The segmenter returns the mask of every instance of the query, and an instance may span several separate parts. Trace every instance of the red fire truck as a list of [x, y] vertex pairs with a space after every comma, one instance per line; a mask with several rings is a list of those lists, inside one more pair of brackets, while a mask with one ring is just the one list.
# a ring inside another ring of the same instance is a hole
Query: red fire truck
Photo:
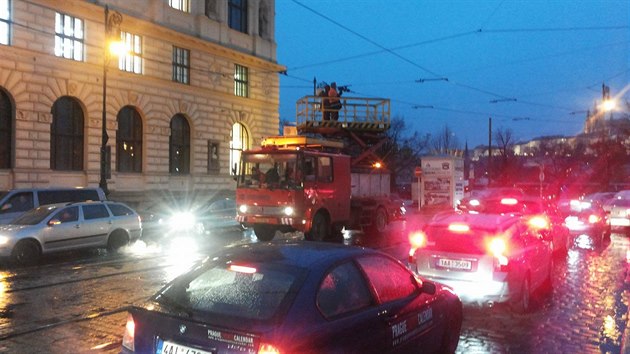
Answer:
[[322, 98], [317, 96], [306, 96], [297, 102], [297, 121], [295, 134], [265, 138], [260, 147], [242, 152], [236, 192], [237, 220], [247, 227], [253, 228], [258, 238], [263, 241], [271, 240], [277, 232], [302, 231], [306, 239], [319, 241], [335, 239], [340, 236], [343, 229], [377, 233], [383, 232], [389, 222], [404, 218], [405, 210], [401, 201], [390, 197], [390, 175], [376, 152], [387, 139], [384, 133], [390, 127], [389, 100], [370, 98], [342, 98], [342, 105], [337, 120], [324, 120]]

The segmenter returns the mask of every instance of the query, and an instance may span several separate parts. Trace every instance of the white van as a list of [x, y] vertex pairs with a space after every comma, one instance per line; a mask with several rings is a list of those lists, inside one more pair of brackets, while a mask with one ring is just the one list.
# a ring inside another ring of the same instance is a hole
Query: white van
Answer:
[[102, 189], [98, 188], [87, 187], [85, 188], [43, 188], [15, 189], [4, 192], [0, 191], [0, 224], [7, 224], [20, 215], [29, 210], [42, 205], [70, 202], [93, 201], [102, 201], [107, 199]]

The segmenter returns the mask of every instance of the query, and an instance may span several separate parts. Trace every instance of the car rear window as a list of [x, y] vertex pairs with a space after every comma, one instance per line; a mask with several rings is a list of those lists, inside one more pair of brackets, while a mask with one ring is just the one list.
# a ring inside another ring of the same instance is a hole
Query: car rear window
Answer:
[[501, 235], [503, 231], [496, 229], [488, 229], [472, 228], [466, 232], [458, 232], [450, 231], [447, 226], [429, 226], [425, 232], [427, 236], [427, 243], [424, 249], [446, 252], [451, 252], [473, 254], [483, 254], [487, 252], [487, 245], [488, 240]]
[[119, 204], [107, 204], [110, 209], [115, 216], [135, 215], [134, 211], [127, 207], [123, 205]]
[[177, 309], [185, 309], [192, 312], [200, 312], [215, 315], [231, 316], [257, 320], [268, 320], [275, 316], [291, 296], [296, 286], [298, 277], [295, 269], [272, 269], [268, 267], [257, 269], [249, 267], [235, 268], [235, 265], [218, 264], [212, 267], [195, 272], [192, 278], [175, 281], [154, 299], [167, 306], [175, 304]]

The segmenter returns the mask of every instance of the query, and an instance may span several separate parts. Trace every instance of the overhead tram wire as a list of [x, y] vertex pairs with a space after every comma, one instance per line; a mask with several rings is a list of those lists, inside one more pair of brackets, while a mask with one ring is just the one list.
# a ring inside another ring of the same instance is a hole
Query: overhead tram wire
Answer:
[[300, 66], [292, 67], [291, 66], [290, 70], [298, 70], [313, 67], [327, 65], [371, 56], [389, 52], [389, 51], [393, 51], [411, 48], [422, 45], [435, 43], [461, 37], [472, 35], [479, 32], [477, 31], [467, 31], [460, 33], [442, 37], [423, 41], [391, 48], [386, 48], [378, 51], [368, 52], [351, 56], [336, 59], [315, 63]]

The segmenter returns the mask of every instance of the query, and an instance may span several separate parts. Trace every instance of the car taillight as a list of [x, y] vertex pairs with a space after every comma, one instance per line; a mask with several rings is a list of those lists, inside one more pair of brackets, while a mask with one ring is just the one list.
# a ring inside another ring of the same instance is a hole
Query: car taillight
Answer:
[[427, 243], [427, 239], [426, 234], [420, 231], [416, 231], [409, 234], [410, 249], [409, 252], [409, 258], [408, 260], [410, 264], [414, 262], [413, 257], [417, 249], [425, 247]]
[[135, 335], [135, 323], [131, 314], [128, 314], [127, 323], [126, 323], [124, 335], [122, 341], [122, 346], [133, 352], [135, 351], [134, 339]]
[[271, 344], [267, 343], [262, 343], [259, 348], [258, 350], [258, 354], [280, 354], [281, 352], [278, 348]]
[[494, 256], [496, 260], [496, 268], [501, 271], [505, 271], [504, 268], [508, 266], [509, 261], [506, 255], [507, 247], [506, 241], [503, 238], [497, 237], [490, 240], [487, 245], [488, 252]]
[[529, 219], [528, 224], [532, 227], [539, 230], [544, 229], [548, 229], [549, 227], [549, 221], [546, 217], [542, 216], [534, 216]]
[[517, 199], [513, 198], [502, 198], [500, 202], [504, 205], [516, 205], [518, 203]]
[[599, 216], [592, 214], [588, 216], [588, 222], [592, 224], [595, 223], [599, 222], [602, 219]]
[[422, 232], [414, 232], [409, 235], [409, 240], [412, 248], [416, 249], [421, 248], [425, 246], [427, 241], [426, 236], [427, 235]]

